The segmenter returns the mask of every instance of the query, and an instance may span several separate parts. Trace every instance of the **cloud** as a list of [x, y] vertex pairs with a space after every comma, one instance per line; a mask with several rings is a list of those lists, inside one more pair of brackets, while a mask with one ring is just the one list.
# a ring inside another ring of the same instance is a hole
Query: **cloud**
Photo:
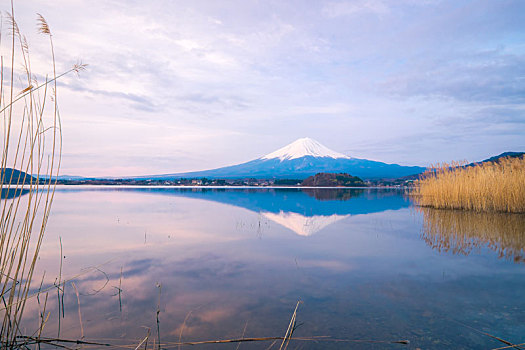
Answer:
[[433, 59], [423, 62], [415, 62], [409, 71], [405, 70], [389, 78], [383, 83], [383, 87], [390, 93], [395, 95], [414, 96], [440, 96], [467, 101], [480, 101], [496, 103], [522, 104], [525, 93], [525, 55], [506, 54], [500, 50], [462, 53], [453, 57]]
[[117, 91], [110, 91], [95, 89], [88, 88], [79, 84], [59, 84], [75, 91], [80, 92], [84, 92], [93, 95], [98, 96], [102, 96], [110, 98], [121, 99], [128, 101], [132, 103], [132, 107], [137, 109], [141, 111], [152, 112], [158, 111], [159, 107], [155, 105], [153, 101], [149, 98], [145, 96], [140, 96], [132, 93], [128, 93]]
[[513, 127], [514, 132], [518, 133], [523, 132], [523, 129], [525, 129], [525, 116], [524, 118], [525, 110], [525, 106], [509, 106], [503, 105], [501, 106], [495, 105], [482, 108], [478, 111], [473, 114], [473, 116], [478, 123], [486, 123], [490, 125], [495, 124], [500, 124], [498, 125], [507, 124], [514, 124]]
[[[45, 74], [49, 67], [49, 43], [34, 33], [34, 12], [42, 12], [52, 27], [59, 70], [66, 69], [80, 58], [90, 66], [79, 78], [72, 76], [65, 78], [59, 88], [59, 101], [64, 119], [64, 172], [89, 171], [107, 171], [106, 175], [134, 175], [156, 172], [166, 173], [208, 168], [250, 160], [305, 135], [321, 140], [329, 140], [337, 151], [350, 150], [353, 156], [407, 163], [433, 162], [437, 155], [432, 150], [462, 131], [469, 141], [474, 129], [477, 139], [486, 140], [487, 157], [502, 147], [517, 149], [525, 146], [517, 137], [503, 138], [503, 133], [523, 134], [525, 83], [525, 54], [522, 43], [525, 6], [521, 1], [498, 2], [404, 1], [389, 2], [378, 0], [334, 1], [253, 1], [229, 0], [220, 4], [207, 1], [87, 1], [49, 2], [17, 3], [19, 26], [28, 35], [35, 72]], [[463, 152], [478, 156], [480, 148], [462, 142]], [[408, 137], [419, 138], [418, 144], [403, 141]], [[499, 133], [494, 137], [491, 127]]]
[[382, 16], [387, 14], [390, 12], [389, 8], [384, 1], [380, 0], [356, 0], [354, 1], [336, 2], [332, 2], [325, 5], [323, 9], [323, 14], [329, 17], [352, 16], [354, 15], [370, 13], [378, 16]]
[[183, 102], [187, 102], [196, 105], [202, 105], [206, 106], [211, 105], [219, 106], [226, 109], [243, 110], [250, 108], [250, 103], [246, 99], [241, 96], [237, 96], [224, 94], [212, 94], [201, 92], [197, 92], [195, 93], [191, 93], [177, 97], [179, 101]]

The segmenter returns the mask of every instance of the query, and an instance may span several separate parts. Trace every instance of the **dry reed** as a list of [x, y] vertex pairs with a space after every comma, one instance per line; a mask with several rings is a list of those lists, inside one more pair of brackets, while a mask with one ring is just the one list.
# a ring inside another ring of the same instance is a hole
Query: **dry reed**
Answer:
[[[20, 194], [10, 198], [1, 197], [0, 208], [0, 296], [1, 300], [0, 315], [2, 322], [0, 333], [0, 347], [5, 348], [22, 348], [28, 340], [23, 340], [20, 325], [30, 290], [30, 287], [51, 208], [56, 182], [60, 167], [61, 143], [61, 128], [57, 97], [56, 80], [69, 72], [82, 70], [85, 65], [75, 65], [72, 69], [60, 75], [56, 74], [52, 36], [48, 24], [42, 16], [38, 15], [38, 30], [49, 39], [51, 73], [42, 83], [38, 83], [37, 76], [32, 72], [27, 39], [21, 34], [14, 16], [13, 0], [11, 3], [11, 13], [7, 14], [8, 34], [7, 54], [4, 60], [3, 49], [0, 54], [0, 118], [2, 118], [0, 135], [3, 148], [0, 169], [0, 185], [2, 192]], [[40, 335], [47, 318], [45, 308], [40, 311], [40, 325], [36, 335]], [[0, 31], [0, 50], [3, 48], [1, 40], [3, 36]]]
[[465, 166], [460, 163], [443, 164], [432, 167], [422, 174], [411, 191], [411, 195], [418, 206], [446, 209], [463, 209], [484, 212], [491, 211], [513, 213], [525, 213], [525, 156], [520, 158], [502, 158], [495, 162], [488, 162], [471, 166]]

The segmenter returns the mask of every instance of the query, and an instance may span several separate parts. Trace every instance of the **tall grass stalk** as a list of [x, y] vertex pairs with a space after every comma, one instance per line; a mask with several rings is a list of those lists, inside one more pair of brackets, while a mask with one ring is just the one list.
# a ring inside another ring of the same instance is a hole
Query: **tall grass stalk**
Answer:
[[520, 158], [503, 158], [495, 162], [489, 162], [471, 166], [464, 166], [460, 163], [443, 164], [431, 167], [416, 182], [411, 194], [418, 206], [448, 209], [463, 209], [481, 212], [491, 211], [513, 213], [525, 213], [525, 157]]
[[[2, 146], [3, 146], [0, 168], [0, 186], [3, 193], [15, 193], [14, 197], [9, 199], [2, 196], [0, 207], [0, 317], [2, 321], [0, 332], [0, 347], [5, 348], [17, 348], [23, 345], [19, 343], [22, 332], [20, 326], [45, 230], [49, 217], [59, 171], [62, 139], [56, 79], [69, 72], [82, 70], [85, 65], [76, 65], [68, 71], [60, 75], [56, 74], [55, 61], [52, 37], [48, 24], [40, 14], [37, 19], [39, 32], [45, 35], [49, 41], [51, 56], [50, 60], [51, 72], [41, 84], [32, 70], [27, 40], [21, 33], [15, 20], [13, 2], [11, 2], [11, 13], [2, 14], [2, 24], [7, 23], [8, 28], [0, 33], [0, 109]], [[5, 32], [8, 40], [7, 51], [4, 56], [2, 41]], [[42, 327], [45, 322], [45, 316], [42, 312]], [[27, 191], [27, 195], [21, 196], [22, 190]], [[14, 169], [22, 172], [10, 171]]]

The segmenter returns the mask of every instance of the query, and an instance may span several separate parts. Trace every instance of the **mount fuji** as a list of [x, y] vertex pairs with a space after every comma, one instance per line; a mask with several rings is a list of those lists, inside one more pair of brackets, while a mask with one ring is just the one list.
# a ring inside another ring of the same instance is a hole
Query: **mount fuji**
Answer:
[[346, 173], [366, 179], [396, 178], [421, 173], [426, 168], [415, 166], [404, 166], [350, 157], [341, 153], [332, 150], [310, 138], [300, 138], [292, 143], [271, 153], [254, 160], [244, 163], [215, 169], [193, 172], [148, 176], [149, 179], [188, 178], [206, 177], [211, 178], [251, 178], [268, 179], [273, 178], [277, 179], [284, 178], [303, 179], [321, 172]]

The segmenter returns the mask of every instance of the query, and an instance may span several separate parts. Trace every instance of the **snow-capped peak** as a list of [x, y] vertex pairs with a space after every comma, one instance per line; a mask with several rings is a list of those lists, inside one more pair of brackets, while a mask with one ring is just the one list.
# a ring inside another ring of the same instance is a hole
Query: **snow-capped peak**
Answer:
[[279, 158], [281, 161], [299, 158], [306, 156], [320, 157], [341, 158], [349, 159], [350, 157], [332, 150], [312, 139], [307, 137], [305, 138], [301, 138], [286, 146], [262, 157], [261, 159], [272, 159]]

